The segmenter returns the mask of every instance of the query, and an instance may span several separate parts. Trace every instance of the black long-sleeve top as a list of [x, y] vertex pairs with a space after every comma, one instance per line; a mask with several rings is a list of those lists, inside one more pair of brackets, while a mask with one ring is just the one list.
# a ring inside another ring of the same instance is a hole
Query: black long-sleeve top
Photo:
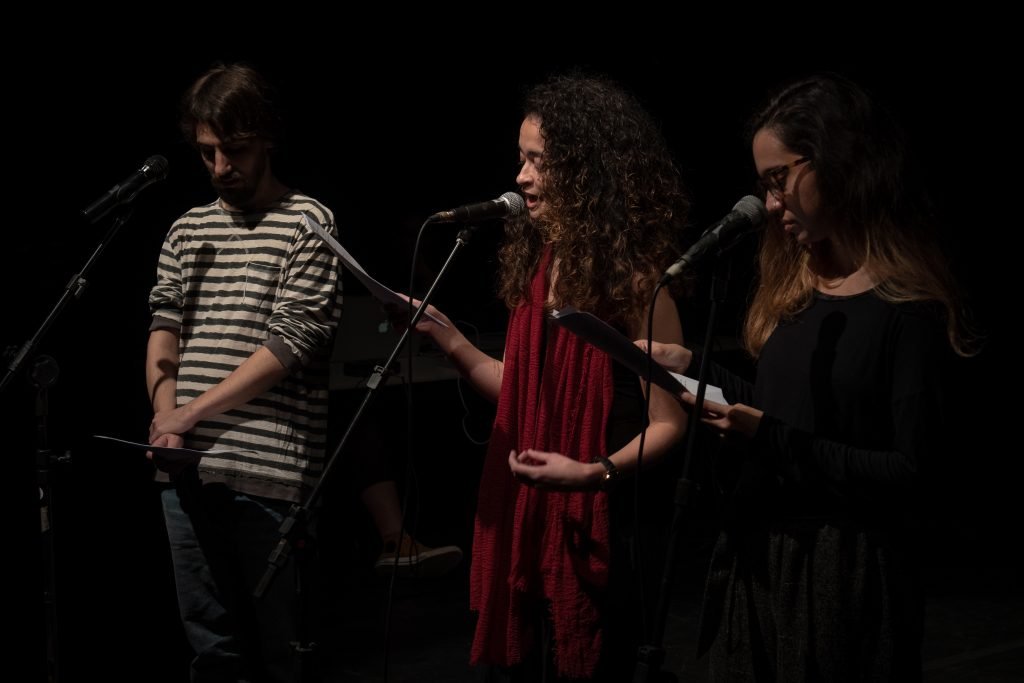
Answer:
[[944, 432], [941, 392], [944, 356], [949, 355], [942, 325], [928, 304], [889, 304], [870, 291], [846, 298], [816, 294], [810, 306], [793, 319], [780, 325], [767, 341], [759, 358], [756, 381], [753, 386], [718, 366], [710, 366], [710, 383], [720, 385], [730, 403], [743, 403], [765, 411], [757, 435], [743, 455], [722, 454], [735, 465], [730, 496], [730, 516], [751, 520], [818, 519], [873, 528], [911, 525], [919, 504], [916, 495], [921, 475]]

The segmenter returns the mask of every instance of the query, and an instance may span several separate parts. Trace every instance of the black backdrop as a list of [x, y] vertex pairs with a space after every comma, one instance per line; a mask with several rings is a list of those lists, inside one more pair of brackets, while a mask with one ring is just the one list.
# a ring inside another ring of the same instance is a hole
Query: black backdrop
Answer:
[[[1000, 534], [1009, 531], [1019, 465], [1018, 446], [1002, 447], [1010, 413], [995, 383], [1009, 384], [1005, 281], [1011, 232], [1019, 221], [1000, 210], [1018, 154], [1010, 149], [1008, 52], [1000, 46], [970, 50], [943, 36], [874, 36], [856, 43], [780, 36], [752, 40], [730, 59], [715, 57], [722, 49], [684, 48], [652, 38], [628, 50], [614, 45], [543, 49], [528, 29], [513, 39], [439, 48], [436, 41], [411, 44], [378, 39], [370, 51], [305, 39], [274, 48], [217, 44], [211, 29], [176, 43], [174, 52], [153, 60], [100, 54], [94, 40], [88, 49], [67, 49], [58, 67], [34, 67], [10, 105], [34, 124], [7, 131], [11, 143], [30, 149], [10, 193], [1, 292], [4, 315], [0, 345], [21, 344], [34, 330], [109, 225], [85, 226], [76, 213], [155, 153], [169, 158], [170, 176], [140, 195], [135, 213], [98, 264], [83, 299], [71, 306], [40, 347], [60, 361], [61, 377], [51, 396], [50, 436], [55, 448], [72, 450], [75, 463], [61, 472], [58, 529], [59, 602], [65, 622], [61, 645], [70, 672], [96, 672], [161, 660], [165, 638], [179, 646], [160, 518], [146, 463], [133, 454], [100, 450], [88, 436], [97, 432], [142, 440], [149, 417], [142, 375], [147, 321], [146, 298], [162, 236], [176, 215], [213, 197], [197, 154], [181, 141], [176, 125], [177, 97], [215, 59], [249, 61], [280, 87], [291, 136], [278, 175], [333, 208], [339, 220], [342, 242], [371, 273], [404, 290], [416, 226], [431, 212], [495, 197], [514, 187], [520, 94], [550, 71], [575, 66], [612, 76], [631, 89], [660, 121], [693, 196], [692, 224], [699, 228], [728, 211], [752, 186], [753, 168], [742, 130], [746, 116], [778, 84], [809, 72], [833, 69], [863, 83], [897, 112], [933, 191], [958, 275], [990, 340], [984, 354], [957, 367], [957, 424], [949, 426], [955, 475], [941, 480], [933, 528], [969, 562], [985, 563], [1001, 556]], [[21, 542], [7, 552], [18, 609], [10, 616], [21, 639], [12, 642], [23, 658], [42, 647], [33, 457], [32, 402], [28, 384], [19, 379], [3, 395], [10, 527]], [[497, 229], [484, 232], [463, 254], [436, 300], [443, 310], [499, 332], [503, 313], [492, 297]], [[450, 247], [454, 229], [438, 227], [425, 242], [426, 259], [436, 262]], [[721, 330], [735, 331], [747, 282], [741, 278]], [[703, 301], [697, 301], [686, 325], [692, 338], [697, 332]]]

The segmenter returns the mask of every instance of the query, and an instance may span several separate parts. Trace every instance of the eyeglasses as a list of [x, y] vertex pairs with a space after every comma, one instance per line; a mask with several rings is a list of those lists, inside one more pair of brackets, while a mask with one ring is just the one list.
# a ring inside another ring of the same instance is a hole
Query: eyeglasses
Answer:
[[759, 179], [759, 183], [764, 190], [770, 193], [777, 200], [781, 200], [786, 191], [789, 170], [812, 160], [808, 157], [801, 157], [789, 163], [767, 170]]

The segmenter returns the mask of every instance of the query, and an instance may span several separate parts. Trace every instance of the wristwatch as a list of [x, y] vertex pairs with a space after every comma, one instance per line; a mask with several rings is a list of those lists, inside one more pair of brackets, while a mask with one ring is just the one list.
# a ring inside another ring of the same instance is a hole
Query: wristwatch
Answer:
[[609, 458], [599, 456], [595, 459], [601, 463], [606, 470], [601, 480], [600, 489], [606, 491], [611, 489], [620, 477], [621, 472]]

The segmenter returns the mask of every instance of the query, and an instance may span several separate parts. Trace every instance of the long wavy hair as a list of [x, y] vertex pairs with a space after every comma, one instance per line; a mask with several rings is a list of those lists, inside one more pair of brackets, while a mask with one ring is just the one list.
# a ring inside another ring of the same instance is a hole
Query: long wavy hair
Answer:
[[[903, 133], [890, 114], [857, 85], [837, 75], [826, 74], [799, 81], [781, 90], [752, 118], [748, 130], [750, 140], [761, 130], [771, 131], [791, 152], [811, 158], [823, 212], [837, 226], [835, 237], [877, 280], [876, 293], [887, 302], [933, 301], [940, 304], [945, 313], [948, 340], [957, 354], [972, 355], [977, 339], [966, 322], [966, 314], [950, 270], [935, 235], [930, 204], [906, 157]], [[808, 253], [776, 226], [762, 232], [759, 262], [759, 282], [746, 318], [743, 339], [748, 350], [755, 358], [777, 325], [805, 309], [813, 298], [814, 278], [807, 265]]]
[[528, 298], [529, 283], [545, 247], [550, 246], [559, 271], [551, 294], [555, 307], [571, 305], [591, 313], [626, 331], [636, 331], [657, 279], [678, 253], [677, 244], [690, 207], [679, 175], [658, 126], [634, 98], [606, 79], [576, 75], [560, 75], [532, 88], [524, 99], [524, 117], [537, 117], [544, 142], [542, 173], [545, 213], [538, 221], [522, 216], [506, 222], [506, 239], [500, 255], [499, 293], [511, 308]]
[[196, 145], [196, 127], [200, 124], [208, 125], [217, 136], [224, 140], [252, 137], [258, 137], [279, 145], [282, 137], [281, 119], [276, 104], [276, 92], [268, 82], [253, 68], [244, 64], [226, 64], [220, 63], [213, 66], [193, 83], [183, 96], [180, 105], [180, 128], [185, 139], [192, 145]]

